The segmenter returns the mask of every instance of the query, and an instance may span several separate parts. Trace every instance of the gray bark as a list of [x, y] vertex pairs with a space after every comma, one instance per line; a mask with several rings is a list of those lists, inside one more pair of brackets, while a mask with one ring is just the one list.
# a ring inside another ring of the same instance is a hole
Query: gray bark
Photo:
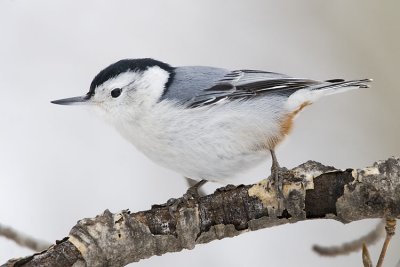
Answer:
[[358, 170], [338, 170], [313, 161], [309, 161], [291, 170], [284, 170], [279, 174], [284, 178], [283, 197], [279, 197], [275, 189], [267, 180], [251, 185], [228, 186], [217, 190], [214, 194], [182, 202], [173, 216], [166, 205], [154, 205], [150, 210], [132, 213], [127, 210], [114, 214], [107, 210], [94, 218], [83, 219], [74, 226], [67, 237], [43, 252], [25, 258], [7, 261], [3, 266], [120, 266], [156, 255], [160, 255], [170, 252], [177, 252], [183, 249], [192, 249], [198, 244], [210, 242], [214, 240], [238, 235], [246, 232], [304, 220], [319, 219], [332, 219], [345, 223], [370, 218], [380, 218], [385, 217], [400, 218], [400, 158], [389, 158], [388, 160], [376, 162], [373, 166]]

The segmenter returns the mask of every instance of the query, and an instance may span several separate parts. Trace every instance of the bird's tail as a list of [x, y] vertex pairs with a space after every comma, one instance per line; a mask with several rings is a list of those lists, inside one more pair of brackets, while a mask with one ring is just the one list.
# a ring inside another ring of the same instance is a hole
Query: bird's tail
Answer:
[[314, 102], [323, 96], [330, 95], [347, 91], [354, 89], [363, 88], [368, 88], [368, 83], [372, 81], [372, 79], [368, 79], [354, 80], [347, 81], [340, 79], [332, 79], [334, 80], [329, 80], [316, 84], [305, 89], [299, 90], [290, 95], [286, 104], [289, 110], [298, 110], [298, 108], [310, 104]]
[[335, 79], [331, 80], [328, 80], [318, 85], [311, 89], [312, 90], [319, 91], [324, 95], [329, 95], [343, 92], [354, 89], [363, 88], [369, 88], [369, 85], [366, 83], [372, 82], [372, 79], [368, 79], [354, 80], [347, 81], [342, 79]]

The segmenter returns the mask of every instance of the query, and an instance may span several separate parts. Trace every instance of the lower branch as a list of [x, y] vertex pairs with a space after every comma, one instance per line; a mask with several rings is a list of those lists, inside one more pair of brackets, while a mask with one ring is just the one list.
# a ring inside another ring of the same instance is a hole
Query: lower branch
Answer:
[[345, 223], [370, 218], [381, 218], [385, 216], [400, 218], [400, 158], [390, 158], [385, 161], [379, 161], [372, 166], [359, 170], [338, 170], [310, 160], [294, 169], [279, 173], [284, 177], [283, 198], [277, 193], [267, 180], [251, 185], [228, 186], [217, 190], [213, 194], [183, 202], [173, 215], [166, 205], [154, 205], [150, 210], [132, 213], [127, 210], [114, 214], [107, 210], [94, 218], [80, 220], [72, 229], [68, 237], [43, 252], [22, 259], [12, 260], [1, 266], [120, 266], [156, 255], [160, 255], [170, 252], [177, 252], [183, 249], [192, 249], [198, 244], [210, 242], [214, 240], [238, 235], [247, 232], [289, 223], [313, 219], [332, 219]]
[[313, 250], [317, 253], [322, 256], [328, 256], [333, 257], [347, 254], [358, 251], [365, 246], [374, 244], [378, 241], [384, 236], [385, 226], [385, 220], [381, 220], [377, 226], [371, 231], [368, 234], [350, 242], [342, 244], [338, 246], [334, 246], [326, 247], [318, 245], [313, 245]]
[[41, 251], [46, 249], [50, 247], [51, 244], [44, 241], [38, 240], [25, 234], [18, 231], [8, 226], [7, 226], [0, 224], [0, 236], [2, 236], [13, 241], [19, 245], [25, 247], [29, 248], [35, 251]]

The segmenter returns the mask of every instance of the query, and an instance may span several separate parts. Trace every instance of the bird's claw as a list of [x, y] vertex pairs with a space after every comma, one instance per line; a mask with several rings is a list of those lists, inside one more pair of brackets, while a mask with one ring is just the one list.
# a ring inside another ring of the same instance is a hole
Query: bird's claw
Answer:
[[201, 186], [207, 182], [206, 180], [202, 180], [200, 181], [194, 185], [188, 188], [186, 192], [182, 197], [177, 199], [173, 198], [169, 199], [166, 204], [168, 206], [169, 212], [172, 217], [176, 217], [174, 215], [180, 205], [184, 203], [188, 203], [189, 200], [193, 199], [197, 201], [201, 196], [200, 195], [198, 191]]
[[286, 168], [282, 168], [278, 166], [273, 166], [271, 169], [271, 183], [278, 194], [278, 197], [283, 198], [283, 186], [284, 184], [283, 173], [287, 171], [287, 169]]

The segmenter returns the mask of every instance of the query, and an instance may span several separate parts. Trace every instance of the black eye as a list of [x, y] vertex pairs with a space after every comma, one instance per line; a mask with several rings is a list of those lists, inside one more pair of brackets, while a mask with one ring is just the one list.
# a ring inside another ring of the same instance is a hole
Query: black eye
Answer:
[[111, 91], [111, 96], [114, 98], [116, 98], [120, 96], [122, 90], [120, 88], [116, 88]]

